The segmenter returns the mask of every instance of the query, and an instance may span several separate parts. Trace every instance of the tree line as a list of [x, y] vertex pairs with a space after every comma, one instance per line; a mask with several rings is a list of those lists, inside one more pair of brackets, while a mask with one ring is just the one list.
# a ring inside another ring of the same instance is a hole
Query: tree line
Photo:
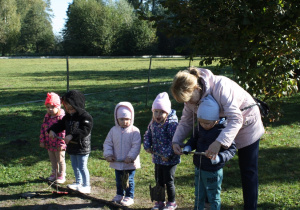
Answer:
[[[141, 6], [140, 1], [134, 0], [105, 1], [99, 0], [74, 0], [69, 6], [67, 12], [67, 20], [65, 26], [60, 34], [53, 34], [51, 22], [52, 13], [50, 0], [0, 0], [0, 52], [2, 56], [9, 55], [20, 55], [24, 54], [33, 55], [59, 55], [98, 56], [119, 55], [126, 56], [152, 54], [178, 54], [176, 49], [179, 42], [172, 38], [167, 38], [167, 34], [162, 34], [155, 26], [155, 22], [145, 20], [139, 17], [136, 7]], [[142, 7], [144, 12], [149, 16], [153, 13], [153, 2], [144, 2]]]

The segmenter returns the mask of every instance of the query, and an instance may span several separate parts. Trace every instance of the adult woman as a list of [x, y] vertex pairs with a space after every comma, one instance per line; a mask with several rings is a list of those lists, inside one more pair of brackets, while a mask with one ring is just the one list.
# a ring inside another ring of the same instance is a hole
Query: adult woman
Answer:
[[175, 154], [182, 154], [181, 147], [185, 138], [192, 129], [195, 121], [197, 109], [201, 99], [209, 94], [211, 94], [220, 106], [220, 117], [227, 117], [227, 126], [220, 134], [216, 140], [211, 144], [206, 152], [206, 156], [214, 158], [219, 151], [221, 146], [228, 148], [234, 139], [238, 149], [239, 165], [241, 173], [244, 203], [244, 209], [257, 209], [258, 187], [258, 160], [259, 138], [264, 134], [264, 129], [260, 113], [258, 106], [253, 106], [246, 108], [255, 103], [251, 95], [248, 93], [236, 83], [228, 78], [223, 76], [215, 76], [210, 70], [191, 67], [190, 69], [178, 72], [174, 78], [171, 88], [172, 94], [177, 102], [184, 102], [184, 107], [180, 121], [172, 141]]

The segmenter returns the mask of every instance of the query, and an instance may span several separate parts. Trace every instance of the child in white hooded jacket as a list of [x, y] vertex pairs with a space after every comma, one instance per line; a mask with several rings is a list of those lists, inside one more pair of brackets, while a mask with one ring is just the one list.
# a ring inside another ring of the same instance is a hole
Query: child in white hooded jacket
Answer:
[[[110, 130], [107, 136], [103, 145], [104, 152], [103, 154], [107, 161], [110, 162], [110, 167], [115, 169], [116, 183], [117, 193], [112, 201], [120, 203], [124, 206], [131, 206], [134, 202], [134, 191], [135, 185], [134, 178], [136, 169], [140, 168], [140, 160], [139, 155], [141, 147], [141, 137], [139, 129], [133, 125], [134, 121], [134, 110], [132, 105], [128, 102], [121, 102], [116, 105], [114, 112], [114, 116], [115, 124]], [[122, 183], [122, 177], [124, 173], [128, 173], [129, 185], [130, 186], [123, 190]]]

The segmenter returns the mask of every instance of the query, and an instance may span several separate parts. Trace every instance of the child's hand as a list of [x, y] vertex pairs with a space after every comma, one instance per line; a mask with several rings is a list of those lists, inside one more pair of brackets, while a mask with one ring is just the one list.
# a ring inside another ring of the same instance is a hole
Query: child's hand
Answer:
[[71, 135], [67, 135], [65, 138], [65, 141], [67, 145], [72, 139], [74, 137]]
[[145, 150], [147, 153], [152, 153], [152, 149], [150, 148]]
[[124, 161], [124, 163], [128, 164], [133, 162], [133, 160], [131, 158], [127, 157], [126, 158]]
[[165, 157], [161, 157], [164, 162], [167, 162], [168, 160], [169, 159]]
[[51, 139], [55, 138], [56, 135], [55, 132], [54, 132], [51, 130], [50, 129], [49, 136]]
[[40, 147], [43, 148], [45, 148], [45, 144], [44, 143], [40, 143]]
[[109, 162], [114, 162], [115, 160], [116, 159], [112, 156], [108, 156], [110, 157], [106, 157], [106, 161]]

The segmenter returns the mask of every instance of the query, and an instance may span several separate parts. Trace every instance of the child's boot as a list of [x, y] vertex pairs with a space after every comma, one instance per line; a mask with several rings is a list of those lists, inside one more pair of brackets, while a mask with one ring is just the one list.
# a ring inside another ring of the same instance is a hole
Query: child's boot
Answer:
[[133, 204], [134, 204], [134, 202], [133, 198], [129, 197], [126, 197], [119, 203], [124, 206], [129, 206]]
[[176, 202], [167, 202], [166, 206], [162, 209], [167, 210], [173, 210], [177, 208], [177, 206]]
[[52, 182], [56, 180], [56, 177], [55, 172], [51, 172], [53, 173], [47, 178], [47, 180], [52, 181]]
[[62, 184], [65, 183], [66, 179], [65, 178], [65, 173], [61, 173], [61, 175], [60, 173], [56, 179], [56, 183]]
[[150, 210], [162, 210], [164, 208], [165, 204], [163, 201], [157, 201], [159, 202], [155, 202], [155, 204], [153, 208]]
[[112, 200], [112, 202], [120, 203], [123, 199], [125, 197], [121, 195], [116, 195]]

